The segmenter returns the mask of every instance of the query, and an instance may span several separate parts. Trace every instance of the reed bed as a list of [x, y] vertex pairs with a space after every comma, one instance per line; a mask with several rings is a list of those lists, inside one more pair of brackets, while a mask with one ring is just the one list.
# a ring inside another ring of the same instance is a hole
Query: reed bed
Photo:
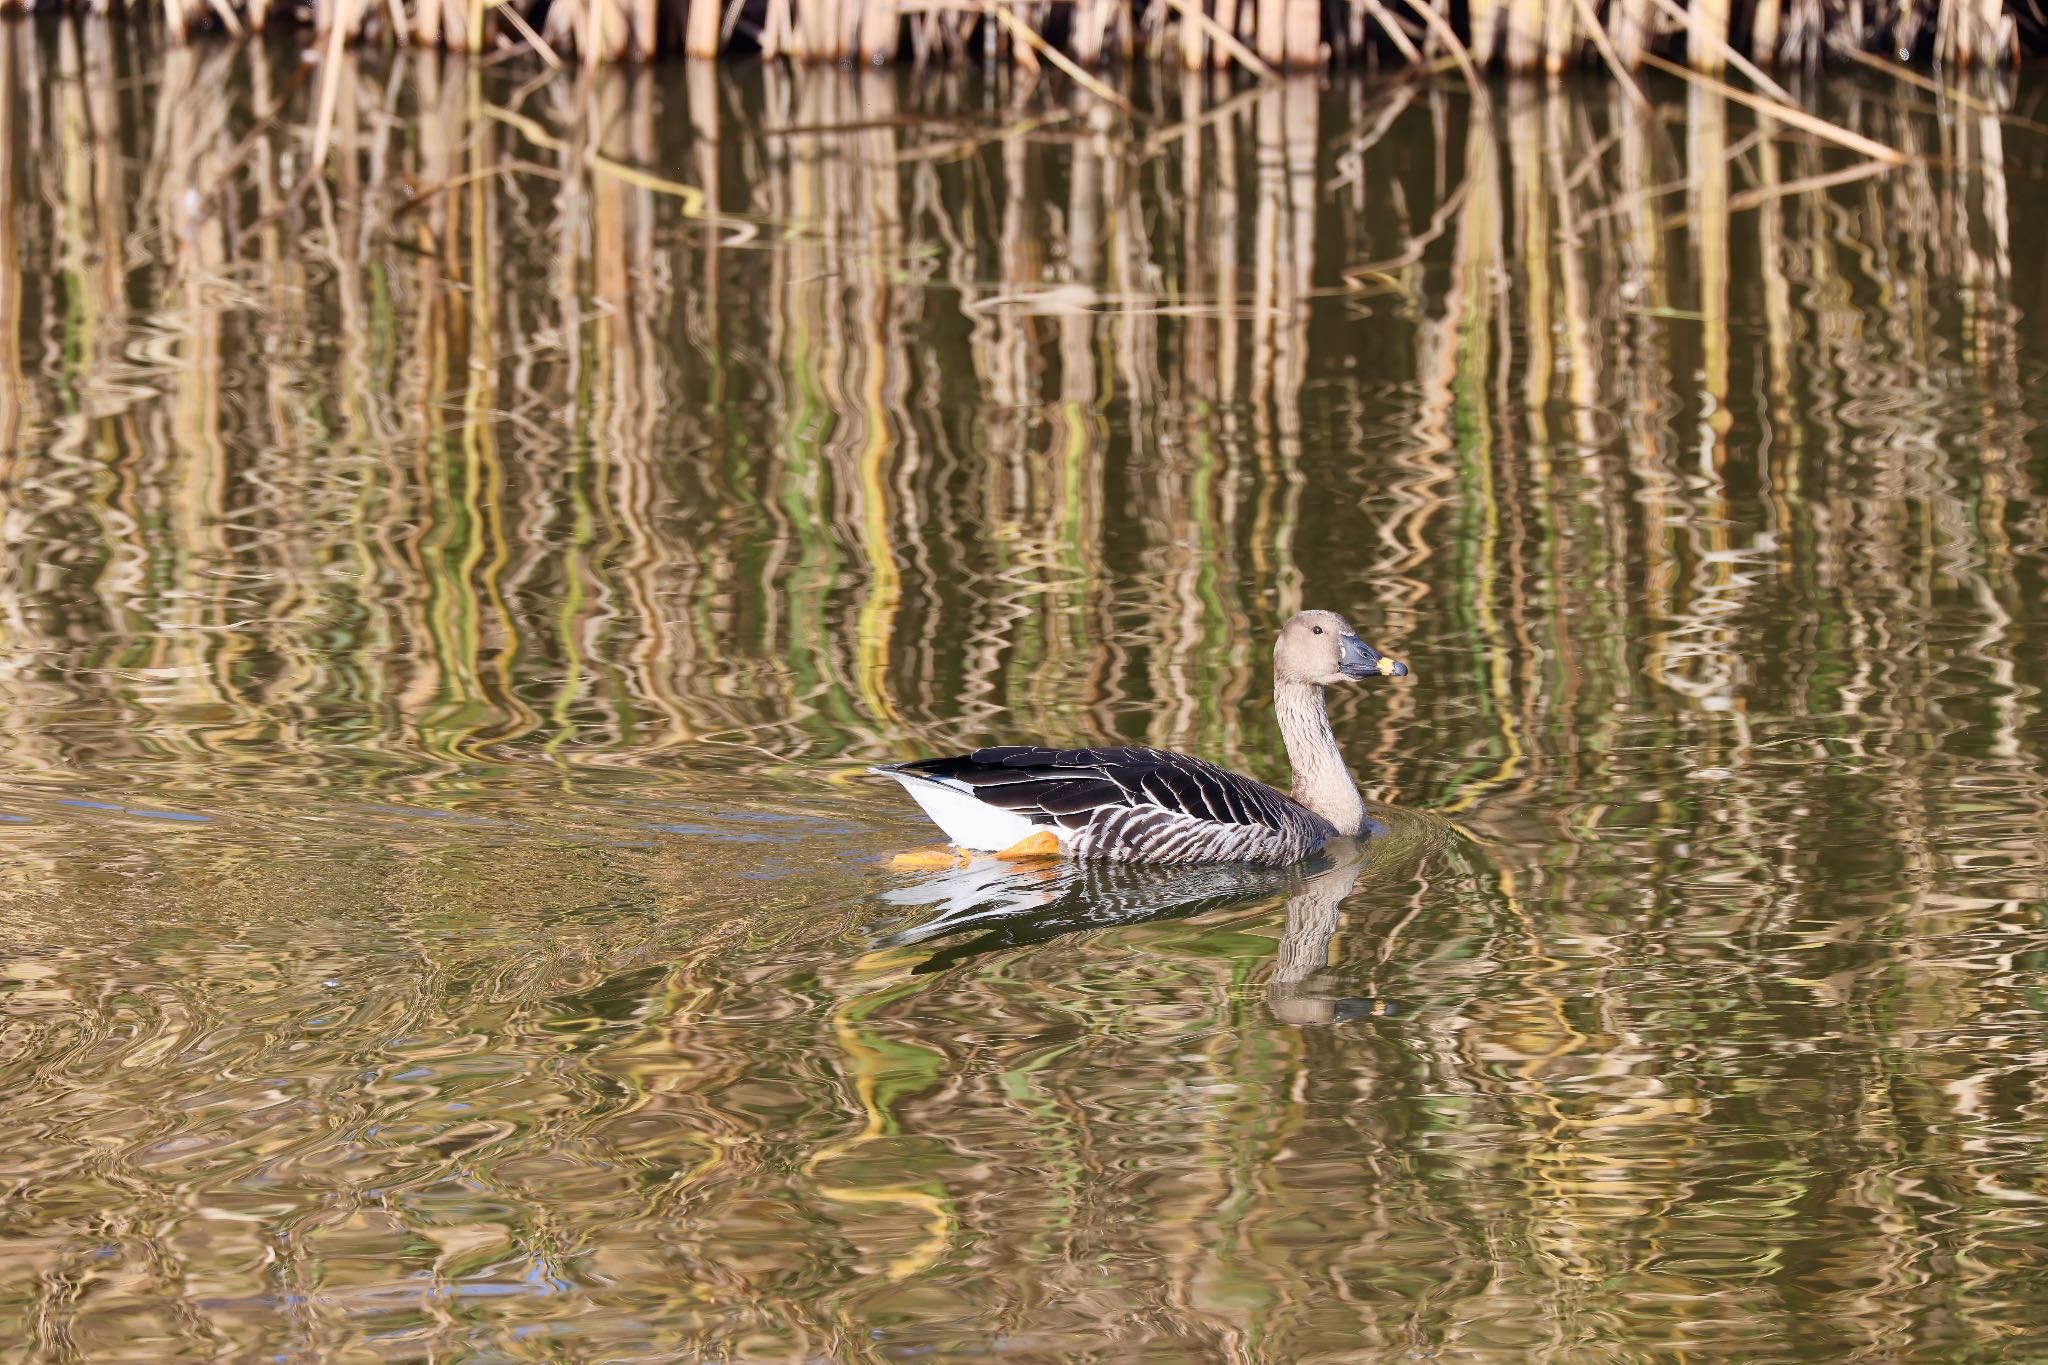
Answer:
[[[1402, 623], [1429, 600], [1476, 624], [1508, 612], [1516, 636], [1549, 630], [1472, 578], [1448, 526], [1534, 516], [1529, 502], [1639, 486], [1561, 555], [1639, 541], [1685, 648], [1650, 660], [1659, 677], [1697, 675], [1737, 577], [1694, 608], [1681, 582], [1716, 580], [1693, 461], [1716, 478], [1737, 391], [1764, 385], [1791, 481], [1834, 489], [1843, 479], [1796, 464], [1854, 455], [1857, 489], [1974, 487], [1964, 470], [1908, 471], [1905, 451], [1847, 429], [1802, 452], [1798, 383], [1874, 393], [1967, 356], [2001, 489], [2032, 487], [2007, 415], [2022, 404], [2006, 141], [2042, 137], [2040, 113], [1994, 83], [1949, 93], [1954, 120], [1906, 89], [1847, 87], [1841, 121], [1909, 154], [1905, 165], [1855, 161], [1697, 85], [1644, 121], [1622, 96], [1571, 108], [1526, 89], [1497, 106], [1432, 89], [1355, 87], [1339, 102], [1298, 81], [1238, 92], [1209, 72], [1170, 86], [1143, 134], [1099, 137], [1080, 98], [760, 68], [743, 84], [596, 73], [492, 90], [433, 55], [345, 68], [324, 178], [306, 180], [313, 92], [262, 47], [173, 48], [143, 85], [110, 80], [121, 27], [59, 28], [46, 62], [28, 28], [0, 29], [0, 106], [27, 134], [0, 147], [0, 184], [18, 197], [0, 219], [0, 436], [11, 547], [72, 545], [104, 614], [92, 632], [252, 730], [320, 731], [313, 674], [251, 690], [237, 659], [313, 660], [312, 622], [346, 620], [364, 658], [360, 741], [413, 754], [536, 744], [648, 750], [731, 733], [792, 762], [967, 740], [987, 713], [1176, 745], [1231, 727], [1261, 668], [1254, 624], [1301, 601], [1305, 564], [1333, 547], [1300, 542], [1307, 421], [1393, 455], [1400, 477], [1359, 494], [1381, 526], [1380, 571], [1353, 584]], [[245, 558], [308, 600], [243, 645], [208, 567]], [[53, 716], [128, 665], [97, 655], [73, 672], [17, 671], [21, 715]], [[72, 657], [71, 636], [47, 634], [26, 561], [7, 574], [7, 621], [20, 658]], [[1405, 318], [1404, 343], [1365, 356], [1311, 345], [1312, 330], [1360, 309]], [[1896, 338], [1841, 331], [1825, 300], [1860, 288], [1899, 300]], [[1860, 575], [1829, 557], [1848, 503], [1807, 527], [1828, 592], [1857, 592]], [[1728, 316], [1740, 290], [1764, 310], [1766, 350], [1742, 356]], [[567, 689], [541, 706], [511, 676], [543, 657]], [[197, 633], [134, 636], [169, 591]], [[954, 651], [927, 643], [961, 608], [938, 584], [963, 585], [973, 622]], [[1113, 502], [1156, 538], [1111, 550], [1102, 510]], [[1166, 646], [1130, 652], [1119, 641], [1130, 622], [1179, 622]], [[1703, 448], [1675, 451], [1664, 411], [1696, 406]], [[321, 531], [223, 540], [224, 527], [293, 518]], [[520, 604], [567, 597], [585, 614], [550, 623]], [[1977, 512], [1941, 503], [1941, 524], [1976, 525]], [[327, 568], [348, 561], [362, 588], [334, 587]], [[348, 476], [313, 476], [315, 445]], [[1603, 560], [1545, 576], [1623, 572]]]
[[[322, 47], [367, 43], [482, 51], [526, 47], [551, 66], [567, 59], [614, 63], [679, 53], [702, 59], [737, 54], [837, 64], [990, 60], [1033, 71], [1049, 65], [1115, 101], [1090, 70], [1142, 60], [1197, 69], [1238, 65], [1257, 74], [1351, 64], [1425, 72], [1455, 65], [1552, 74], [1598, 61], [1621, 75], [1658, 56], [1710, 72], [1751, 59], [1765, 65], [1806, 65], [1835, 54], [1876, 53], [1960, 66], [1997, 64], [2048, 51], [2048, 14], [2036, 0], [1937, 0], [1931, 7], [1904, 0], [1748, 0], [1466, 0], [1046, 0], [380, 0], [312, 0], [310, 6], [278, 6], [274, 0], [159, 0], [114, 6], [106, 0], [55, 0], [58, 6], [158, 20], [173, 42], [208, 31], [238, 35], [305, 21]], [[0, 15], [49, 6], [32, 0], [0, 0]]]

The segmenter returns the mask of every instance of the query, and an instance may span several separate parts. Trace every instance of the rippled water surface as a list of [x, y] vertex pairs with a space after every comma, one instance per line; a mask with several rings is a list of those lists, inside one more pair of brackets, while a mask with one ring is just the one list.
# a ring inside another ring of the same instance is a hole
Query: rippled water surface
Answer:
[[[2048, 435], [2048, 85], [1806, 83], [1808, 104], [1913, 155], [1890, 172], [1673, 82], [1641, 118], [1605, 82], [1493, 89], [1139, 79], [1132, 122], [1057, 81], [725, 68], [548, 75], [526, 64], [350, 57], [328, 120], [288, 48], [163, 50], [141, 29], [0, 25], [0, 1355], [25, 1361], [730, 1361], [2025, 1360], [2048, 1338]], [[1339, 608], [1414, 674], [1342, 694], [1335, 725], [1388, 833], [1289, 873], [899, 865], [935, 833], [867, 764], [1004, 739], [1173, 745], [1284, 782], [1266, 689], [1274, 624], [1303, 604]]]

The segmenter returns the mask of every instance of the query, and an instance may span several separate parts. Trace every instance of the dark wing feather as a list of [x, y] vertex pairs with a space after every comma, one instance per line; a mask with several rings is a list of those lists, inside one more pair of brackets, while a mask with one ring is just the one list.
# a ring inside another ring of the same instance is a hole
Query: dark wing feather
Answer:
[[996, 746], [963, 755], [899, 764], [899, 770], [959, 784], [972, 790], [976, 798], [1035, 820], [1077, 828], [1097, 812], [1116, 807], [1153, 807], [1214, 824], [1251, 826], [1281, 832], [1297, 817], [1291, 801], [1270, 787], [1187, 755], [1147, 748], [1057, 749], [1026, 746]]

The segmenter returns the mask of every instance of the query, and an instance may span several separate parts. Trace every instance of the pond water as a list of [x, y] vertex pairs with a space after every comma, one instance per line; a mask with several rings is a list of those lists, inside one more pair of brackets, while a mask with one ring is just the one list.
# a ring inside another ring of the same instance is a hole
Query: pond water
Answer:
[[[663, 68], [591, 73], [362, 53], [324, 93], [287, 47], [165, 49], [141, 28], [0, 25], [0, 1343], [20, 1361], [2001, 1360], [2029, 1358], [2048, 1325], [2048, 259], [2048, 88], [1807, 81], [1808, 105], [1913, 155], [1885, 171], [1696, 88], [1656, 82], [1641, 116], [1606, 81], [1490, 88], [1140, 75], [1129, 120], [1051, 76]], [[1338, 696], [1335, 727], [1389, 833], [1289, 874], [897, 865], [936, 834], [869, 764], [1006, 740], [1169, 745], [1285, 782], [1267, 688], [1274, 626], [1302, 605], [1337, 608], [1414, 673]]]

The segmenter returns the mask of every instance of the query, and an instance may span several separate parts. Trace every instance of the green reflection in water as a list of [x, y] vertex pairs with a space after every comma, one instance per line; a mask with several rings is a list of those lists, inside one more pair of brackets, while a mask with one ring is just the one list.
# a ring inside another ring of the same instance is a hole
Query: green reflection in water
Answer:
[[[1881, 177], [1701, 92], [1663, 85], [1647, 121], [1602, 85], [1493, 90], [1161, 80], [1133, 91], [1152, 119], [1128, 128], [1011, 74], [593, 71], [546, 81], [421, 54], [351, 58], [325, 181], [301, 187], [310, 111], [282, 50], [151, 49], [127, 26], [0, 26], [0, 746], [0, 1123], [0, 1331], [29, 1359], [1265, 1359], [2020, 1359], [2048, 1324], [2043, 1221], [2044, 438], [2043, 99], [1984, 85], [1950, 111], [1878, 83], [1810, 85], [1811, 104], [1916, 158]], [[1161, 743], [1280, 778], [1264, 662], [1273, 623], [1305, 603], [1342, 608], [1415, 677], [1338, 700], [1335, 722], [1389, 835], [1291, 873], [889, 866], [933, 834], [865, 764], [999, 738]]]

